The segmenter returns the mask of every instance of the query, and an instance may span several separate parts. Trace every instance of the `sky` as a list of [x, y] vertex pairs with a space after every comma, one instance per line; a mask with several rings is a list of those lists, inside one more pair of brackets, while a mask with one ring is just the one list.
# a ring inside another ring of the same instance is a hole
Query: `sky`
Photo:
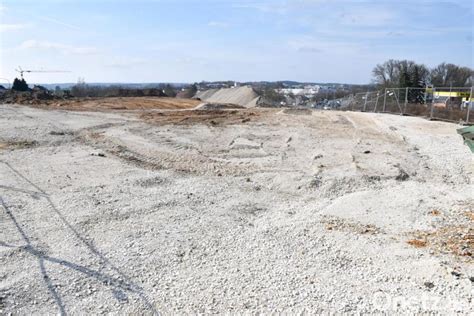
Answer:
[[17, 76], [16, 68], [39, 70], [62, 70], [67, 72], [24, 74], [28, 82], [53, 83], [77, 82], [80, 77], [87, 82], [141, 83], [152, 82], [189, 82], [226, 80], [245, 81], [267, 81], [290, 80], [312, 82], [368, 83], [373, 79], [371, 72], [374, 66], [389, 59], [409, 59], [432, 67], [444, 61], [474, 68], [473, 36], [474, 30], [473, 0], [264, 0], [260, 1], [244, 0], [136, 0], [81, 0], [0, 0], [0, 84]]

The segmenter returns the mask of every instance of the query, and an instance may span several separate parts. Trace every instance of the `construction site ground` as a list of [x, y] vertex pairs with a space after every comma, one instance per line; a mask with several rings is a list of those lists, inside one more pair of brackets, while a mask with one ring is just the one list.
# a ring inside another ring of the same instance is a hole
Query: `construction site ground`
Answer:
[[186, 109], [195, 107], [201, 103], [199, 100], [162, 97], [109, 97], [105, 98], [77, 98], [58, 100], [35, 100], [29, 106], [38, 108], [49, 109], [55, 109], [79, 111], [105, 111], [114, 110], [118, 111], [123, 110], [141, 110], [164, 109]]
[[321, 312], [404, 312], [473, 313], [474, 221], [473, 155], [456, 132], [456, 124], [385, 114], [287, 109], [192, 109], [200, 102], [192, 100], [114, 99], [74, 105], [46, 105], [42, 106], [0, 105], [0, 314], [119, 314]]

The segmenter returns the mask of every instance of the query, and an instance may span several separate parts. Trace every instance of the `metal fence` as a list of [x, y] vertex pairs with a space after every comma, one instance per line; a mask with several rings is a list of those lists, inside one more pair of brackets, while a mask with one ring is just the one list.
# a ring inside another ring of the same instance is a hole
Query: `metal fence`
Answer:
[[426, 117], [435, 120], [443, 120], [453, 122], [458, 122], [470, 124], [474, 123], [474, 110], [473, 87], [464, 87], [460, 88], [446, 87], [438, 87], [434, 88], [386, 88], [382, 90], [355, 94], [339, 100], [338, 105], [338, 109], [345, 110], [371, 112], [391, 113], [403, 115], [420, 116]]

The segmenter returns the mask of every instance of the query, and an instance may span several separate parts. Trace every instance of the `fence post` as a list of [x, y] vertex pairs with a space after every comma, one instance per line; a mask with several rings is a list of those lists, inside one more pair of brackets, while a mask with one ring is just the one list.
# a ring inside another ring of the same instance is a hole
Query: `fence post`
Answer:
[[408, 100], [408, 87], [406, 87], [405, 98], [404, 108], [403, 113], [404, 115], [406, 112], [406, 111]]
[[431, 107], [430, 112], [430, 120], [433, 119], [434, 105], [435, 89], [433, 86], [432, 91]]
[[365, 100], [363, 110], [363, 112], [366, 112], [366, 107], [367, 103], [368, 95], [369, 92], [367, 91], [365, 96]]
[[399, 104], [400, 97], [400, 93], [401, 89], [399, 87], [397, 90], [398, 97], [397, 95], [397, 100], [400, 111], [401, 112], [402, 112], [401, 108]]
[[381, 92], [377, 91], [376, 101], [375, 106], [373, 112], [375, 113], [377, 109], [379, 99], [379, 95], [380, 93]]
[[467, 107], [466, 123], [469, 123], [470, 110], [472, 105], [471, 99], [472, 99], [473, 90], [473, 86], [471, 86], [469, 98], [467, 103], [468, 109]]
[[385, 88], [384, 93], [383, 109], [383, 112], [385, 112], [386, 106], [386, 102], [387, 88]]
[[399, 98], [400, 94], [399, 95], [400, 89], [398, 89], [398, 95], [397, 97], [397, 93], [394, 93], [395, 98], [397, 103], [398, 108], [400, 112], [400, 115], [403, 115], [403, 111], [401, 107], [399, 102]]

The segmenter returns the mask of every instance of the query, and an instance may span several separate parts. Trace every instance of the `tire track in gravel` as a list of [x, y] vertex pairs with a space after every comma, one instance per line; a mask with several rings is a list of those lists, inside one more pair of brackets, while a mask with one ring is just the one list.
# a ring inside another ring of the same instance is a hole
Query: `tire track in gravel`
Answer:
[[[242, 166], [231, 162], [221, 161], [207, 157], [199, 153], [191, 153], [195, 150], [189, 147], [173, 144], [166, 146], [160, 142], [157, 144], [145, 138], [122, 129], [114, 129], [122, 125], [114, 125], [104, 124], [103, 126], [82, 130], [78, 138], [84, 144], [106, 152], [128, 163], [142, 168], [151, 170], [170, 169], [180, 172], [196, 174], [233, 175], [246, 175], [254, 169], [246, 165]], [[168, 146], [169, 150], [165, 150]]]

